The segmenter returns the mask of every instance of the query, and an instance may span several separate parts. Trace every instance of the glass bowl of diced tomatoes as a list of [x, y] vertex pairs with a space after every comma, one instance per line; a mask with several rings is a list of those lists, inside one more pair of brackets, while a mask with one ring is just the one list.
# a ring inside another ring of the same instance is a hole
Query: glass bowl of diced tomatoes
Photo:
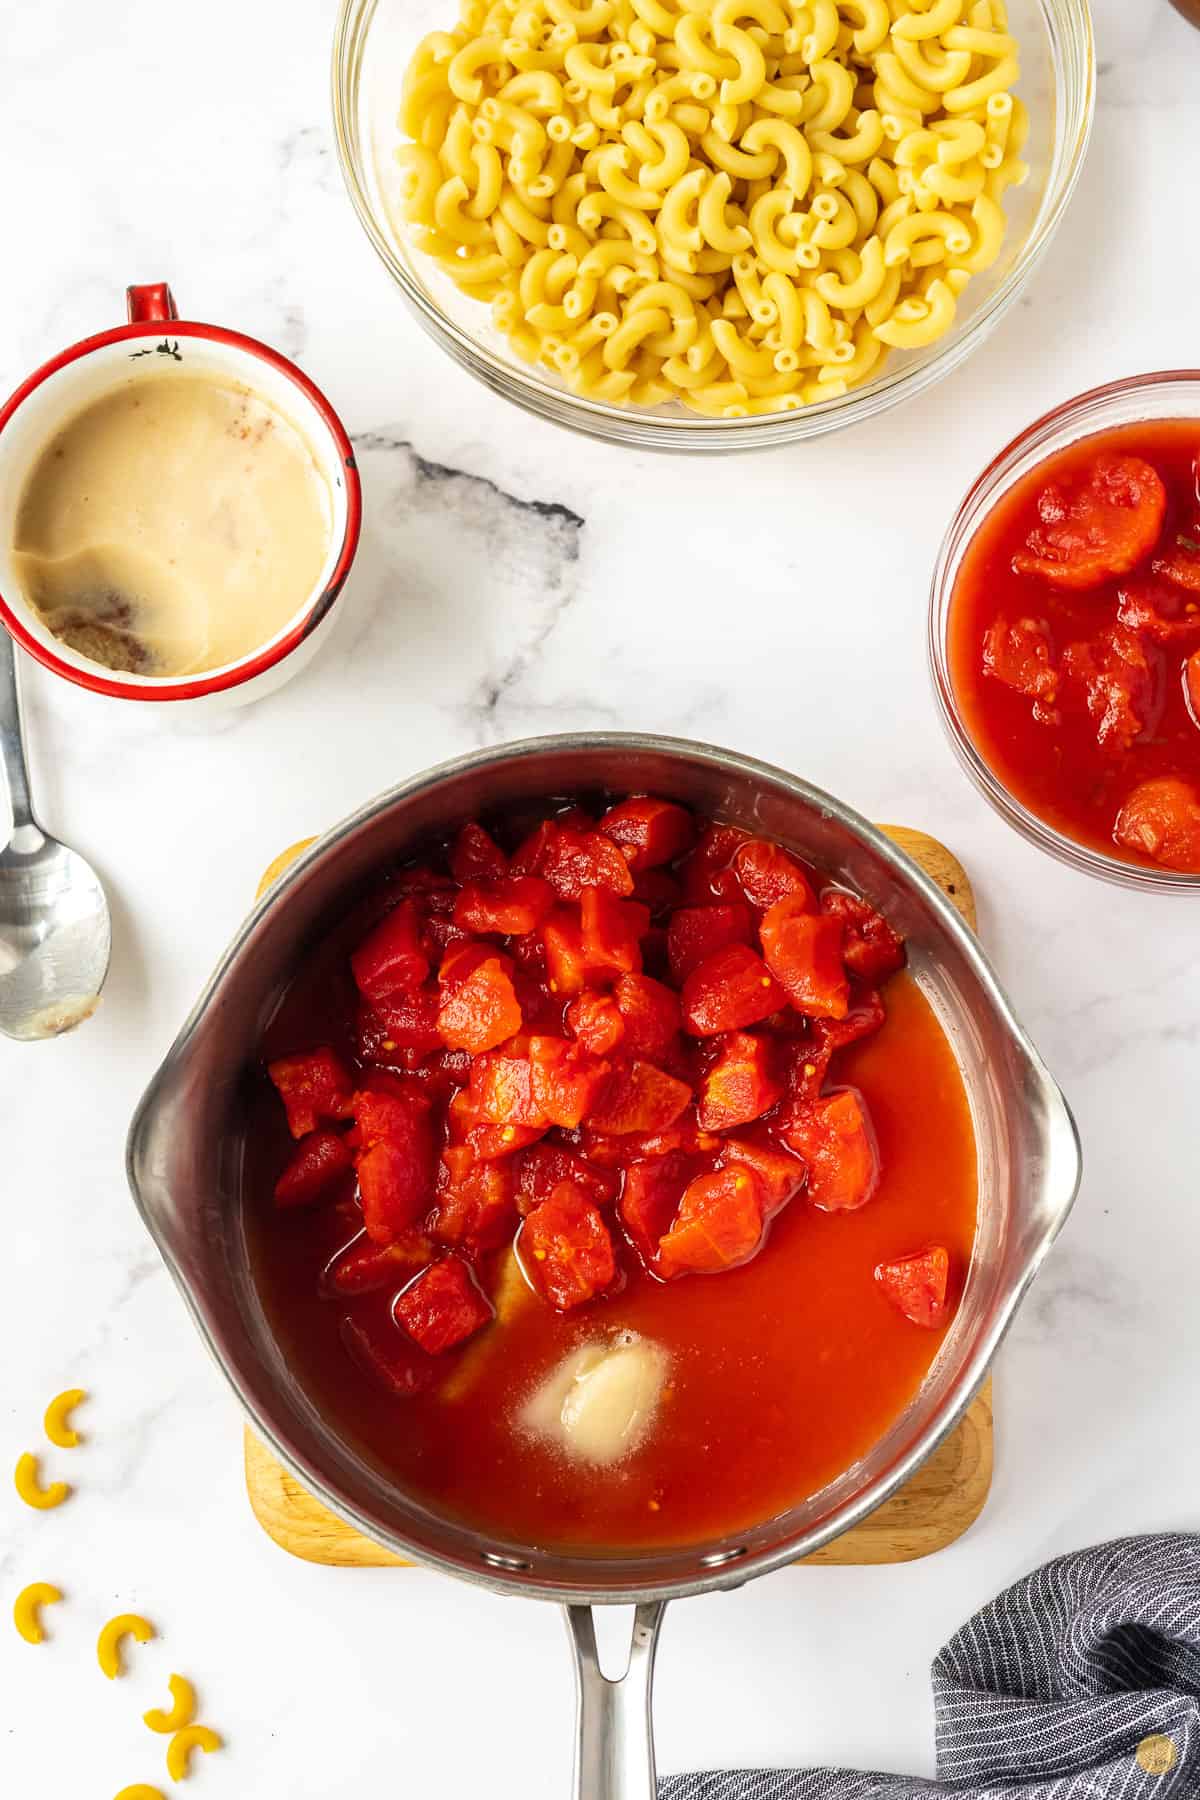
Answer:
[[1200, 888], [1200, 371], [1169, 371], [1121, 380], [1076, 397], [1036, 421], [1000, 452], [972, 485], [945, 537], [932, 580], [928, 647], [935, 690], [952, 744], [969, 776], [998, 812], [1028, 840], [1076, 869], [1120, 884], [1162, 892]]

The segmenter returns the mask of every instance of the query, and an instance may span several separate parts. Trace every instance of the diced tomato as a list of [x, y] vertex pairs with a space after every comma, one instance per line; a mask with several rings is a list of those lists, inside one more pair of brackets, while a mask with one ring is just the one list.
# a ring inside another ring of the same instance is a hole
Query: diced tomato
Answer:
[[884, 1024], [886, 1015], [879, 993], [875, 989], [860, 988], [852, 991], [851, 1004], [845, 1016], [840, 1020], [818, 1019], [811, 1021], [808, 1037], [794, 1047], [791, 1086], [797, 1096], [813, 1098], [821, 1091], [832, 1057], [839, 1050], [874, 1033]]
[[659, 1270], [665, 1277], [719, 1273], [747, 1262], [760, 1247], [764, 1231], [763, 1196], [759, 1177], [747, 1167], [736, 1166], [698, 1176], [685, 1188], [674, 1223], [659, 1244]]
[[634, 899], [650, 908], [651, 918], [657, 919], [669, 916], [680, 904], [682, 899], [682, 887], [676, 878], [660, 867], [635, 872]]
[[680, 805], [647, 797], [636, 797], [624, 800], [609, 810], [599, 821], [598, 829], [619, 845], [630, 869], [636, 872], [650, 869], [672, 862], [690, 848], [696, 835], [692, 816]]
[[400, 901], [364, 939], [351, 956], [351, 967], [356, 985], [367, 1000], [376, 1005], [392, 997], [419, 987], [429, 973], [429, 959], [422, 939], [421, 914], [414, 899], [407, 898]]
[[1063, 657], [1063, 677], [1080, 684], [1087, 711], [1095, 724], [1097, 741], [1103, 747], [1126, 750], [1135, 739], [1152, 728], [1162, 701], [1155, 702], [1154, 671], [1142, 640], [1124, 625], [1116, 624], [1101, 632], [1094, 641], [1069, 645]]
[[468, 1266], [458, 1257], [451, 1255], [432, 1265], [414, 1279], [396, 1298], [393, 1308], [395, 1318], [428, 1355], [438, 1355], [462, 1342], [491, 1320], [494, 1309], [479, 1288]]
[[582, 1188], [587, 1197], [599, 1206], [611, 1204], [617, 1195], [619, 1177], [610, 1170], [596, 1166], [584, 1157], [558, 1144], [541, 1142], [524, 1151], [515, 1164], [517, 1189], [516, 1202], [522, 1215], [546, 1198], [561, 1181], [569, 1181]]
[[670, 1126], [691, 1103], [692, 1091], [686, 1084], [646, 1061], [634, 1060], [615, 1069], [587, 1121], [593, 1130], [615, 1135], [661, 1131]]
[[563, 907], [550, 916], [541, 929], [545, 953], [547, 983], [551, 992], [562, 999], [581, 993], [588, 983], [588, 963], [584, 953], [581, 927], [576, 913]]
[[711, 955], [687, 976], [682, 988], [682, 1007], [685, 1029], [695, 1036], [705, 1036], [743, 1028], [764, 1018], [781, 1007], [788, 996], [762, 960], [746, 945], [733, 943]]
[[821, 912], [841, 920], [843, 926], [842, 959], [848, 972], [860, 981], [870, 982], [880, 981], [903, 966], [905, 959], [904, 941], [881, 914], [861, 898], [846, 891], [830, 888], [821, 895]]
[[468, 1141], [479, 1160], [496, 1160], [508, 1157], [536, 1143], [547, 1131], [549, 1125], [535, 1126], [509, 1123], [501, 1124], [480, 1123], [470, 1129]]
[[529, 933], [517, 935], [510, 940], [507, 949], [517, 967], [530, 976], [545, 981], [546, 957], [542, 934], [538, 929]]
[[860, 1096], [848, 1088], [794, 1108], [781, 1129], [782, 1138], [808, 1162], [807, 1198], [822, 1211], [854, 1211], [871, 1200], [878, 1183], [878, 1159], [869, 1119]]
[[428, 1209], [432, 1199], [435, 1154], [429, 1100], [417, 1087], [377, 1077], [369, 1088], [354, 1095], [355, 1132], [360, 1146], [355, 1159], [365, 1228], [374, 1243], [386, 1244], [395, 1241]]
[[809, 911], [804, 896], [791, 895], [775, 903], [765, 915], [759, 929], [767, 964], [795, 1009], [811, 1017], [842, 1018], [848, 1009], [850, 989], [842, 954], [843, 926], [841, 918]]
[[816, 911], [816, 897], [802, 865], [779, 845], [768, 840], [752, 838], [739, 847], [733, 858], [733, 867], [747, 900], [757, 909], [764, 911], [786, 896], [803, 898], [807, 903], [809, 910]]
[[[468, 1142], [471, 1130], [480, 1123], [475, 1098], [468, 1084], [453, 1095], [446, 1109], [446, 1121], [447, 1141], [451, 1144], [464, 1144]], [[472, 1074], [475, 1067], [472, 1060]]]
[[347, 1066], [332, 1048], [323, 1046], [318, 1049], [272, 1060], [267, 1071], [283, 1102], [291, 1135], [299, 1140], [324, 1122], [340, 1120], [351, 1116], [353, 1108], [354, 1079]]
[[694, 1173], [694, 1160], [679, 1152], [649, 1161], [633, 1163], [626, 1169], [617, 1211], [631, 1240], [646, 1262], [652, 1264], [656, 1262], [659, 1242], [672, 1226], [683, 1193]]
[[632, 894], [634, 883], [628, 864], [617, 845], [608, 837], [594, 830], [580, 829], [554, 822], [545, 842], [537, 872], [545, 877], [563, 901], [579, 901], [585, 887], [603, 887], [620, 896]]
[[784, 1150], [743, 1139], [729, 1138], [724, 1142], [720, 1158], [720, 1167], [743, 1166], [753, 1171], [761, 1183], [764, 1216], [769, 1219], [781, 1210], [804, 1185], [808, 1170], [802, 1159]]
[[390, 1137], [402, 1138], [408, 1132], [410, 1116], [413, 1112], [424, 1114], [429, 1111], [431, 1101], [412, 1078], [381, 1071], [368, 1075], [363, 1086], [354, 1093], [352, 1103], [354, 1122], [350, 1137], [355, 1147], [367, 1148]]
[[670, 988], [646, 975], [633, 973], [620, 976], [613, 989], [613, 998], [623, 1024], [623, 1045], [628, 1053], [659, 1061], [666, 1057], [675, 1043], [681, 1027], [682, 1017], [679, 996]]
[[1121, 624], [1157, 643], [1166, 644], [1195, 637], [1200, 628], [1200, 601], [1190, 597], [1186, 589], [1173, 588], [1161, 581], [1139, 578], [1122, 585], [1118, 596], [1117, 619]]
[[442, 1047], [442, 1038], [438, 1026], [439, 995], [435, 986], [425, 986], [406, 994], [396, 995], [374, 1007], [364, 1000], [360, 1005], [358, 1016], [358, 1054], [364, 1061], [385, 1063], [394, 1059], [394, 1053], [400, 1050], [413, 1050], [425, 1055]]
[[444, 1243], [463, 1246], [471, 1255], [499, 1246], [511, 1237], [517, 1218], [514, 1194], [515, 1186], [512, 1165], [508, 1160], [479, 1160], [468, 1146], [450, 1146], [443, 1151], [437, 1175], [437, 1201], [430, 1227], [432, 1234]]
[[444, 959], [440, 976], [440, 1005], [437, 1026], [448, 1048], [465, 1049], [477, 1055], [503, 1043], [521, 1029], [522, 1015], [507, 960], [478, 944], [451, 951], [450, 976]]
[[473, 1066], [469, 1090], [474, 1109], [474, 1123], [482, 1122], [501, 1125], [516, 1124], [544, 1128], [551, 1122], [535, 1095], [533, 1064], [531, 1060], [532, 1042], [528, 1046], [523, 1039], [505, 1051], [494, 1051], [477, 1057]]
[[535, 1035], [530, 1040], [529, 1054], [532, 1071], [532, 1093], [540, 1112], [555, 1126], [575, 1128], [597, 1105], [611, 1073], [610, 1063], [593, 1055], [578, 1044], [560, 1037]]
[[622, 1168], [634, 1160], [650, 1159], [679, 1152], [695, 1155], [713, 1153], [719, 1148], [721, 1139], [700, 1131], [695, 1108], [690, 1106], [669, 1125], [657, 1130], [611, 1136], [587, 1126], [575, 1136], [580, 1152], [592, 1163], [603, 1168]]
[[1033, 716], [1040, 724], [1058, 724], [1060, 716], [1056, 708], [1059, 675], [1048, 630], [1044, 624], [1031, 618], [1013, 620], [1001, 618], [991, 624], [984, 635], [982, 661], [985, 674], [1034, 701]]
[[707, 958], [731, 944], [752, 944], [754, 935], [754, 919], [749, 907], [742, 899], [722, 903], [681, 908], [672, 915], [667, 926], [668, 958], [673, 979], [680, 985]]
[[1176, 777], [1159, 777], [1142, 782], [1134, 788], [1119, 811], [1113, 834], [1118, 844], [1167, 868], [1200, 874], [1200, 796], [1192, 783]]
[[702, 905], [714, 899], [740, 898], [740, 886], [730, 868], [736, 851], [750, 834], [737, 826], [710, 823], [703, 831], [681, 869], [685, 898], [691, 904]]
[[396, 1398], [405, 1398], [429, 1388], [437, 1366], [391, 1322], [370, 1324], [347, 1314], [339, 1324], [342, 1339], [353, 1360]]
[[450, 854], [450, 869], [455, 881], [463, 885], [473, 881], [495, 879], [507, 873], [507, 859], [490, 834], [476, 822], [470, 821], [461, 828]]
[[777, 1103], [784, 1093], [784, 1083], [779, 1067], [778, 1046], [769, 1036], [732, 1031], [721, 1040], [719, 1054], [703, 1078], [698, 1101], [699, 1123], [706, 1132], [721, 1132], [756, 1119]]
[[1038, 499], [1039, 524], [1028, 533], [1026, 548], [1013, 555], [1013, 569], [1019, 574], [1042, 578], [1059, 587], [1082, 591], [1129, 572], [1152, 551], [1158, 539], [1166, 509], [1166, 491], [1156, 471], [1145, 461], [1131, 456], [1105, 456], [1077, 476], [1046, 485]]
[[1200, 543], [1189, 537], [1177, 534], [1175, 543], [1159, 556], [1155, 557], [1151, 564], [1152, 573], [1187, 593], [1200, 595]]
[[577, 996], [567, 1007], [565, 1018], [566, 1025], [581, 1046], [598, 1056], [604, 1056], [616, 1048], [624, 1036], [625, 1024], [616, 1000], [612, 995], [588, 990]]
[[881, 1263], [876, 1267], [875, 1277], [885, 1295], [909, 1321], [921, 1327], [936, 1329], [945, 1322], [950, 1261], [948, 1252], [943, 1246], [933, 1246], [918, 1253]]
[[412, 1078], [433, 1101], [440, 1102], [447, 1100], [469, 1079], [469, 1067], [464, 1071], [461, 1067], [461, 1059], [467, 1056], [465, 1052], [440, 1049], [432, 1053], [401, 1049], [395, 1053], [395, 1063], [406, 1070]]
[[558, 1184], [547, 1198], [527, 1213], [516, 1241], [521, 1260], [529, 1276], [544, 1298], [558, 1311], [567, 1311], [587, 1302], [612, 1284], [616, 1273], [616, 1262], [611, 1236], [603, 1218], [581, 1187], [569, 1179]]
[[414, 1229], [392, 1244], [375, 1245], [364, 1231], [334, 1256], [322, 1274], [320, 1287], [327, 1295], [354, 1296], [395, 1284], [428, 1263], [434, 1254], [434, 1243], [425, 1233]]
[[449, 918], [457, 893], [457, 883], [445, 874], [423, 865], [402, 869], [395, 878], [392, 887], [396, 896], [417, 899], [420, 912], [430, 915]]
[[580, 917], [583, 952], [590, 976], [597, 981], [629, 971], [640, 971], [642, 964], [640, 940], [649, 927], [649, 910], [638, 902], [620, 900], [607, 888], [588, 886], [583, 889], [580, 899]]
[[544, 874], [549, 847], [558, 828], [552, 820], [544, 820], [523, 840], [510, 859], [509, 868], [513, 874]]
[[301, 1140], [275, 1185], [274, 1194], [276, 1206], [282, 1208], [307, 1205], [323, 1197], [338, 1180], [350, 1172], [353, 1166], [352, 1154], [344, 1136], [329, 1130], [315, 1130]]
[[548, 882], [537, 876], [504, 875], [487, 881], [476, 881], [465, 884], [455, 905], [453, 919], [456, 926], [470, 933], [512, 935], [530, 933], [548, 917], [555, 904], [554, 892]]

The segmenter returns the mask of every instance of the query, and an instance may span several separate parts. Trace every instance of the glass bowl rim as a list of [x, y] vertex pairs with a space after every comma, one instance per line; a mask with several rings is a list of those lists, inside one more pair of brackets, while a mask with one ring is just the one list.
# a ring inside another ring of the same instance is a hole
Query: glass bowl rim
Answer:
[[[1039, 215], [1007, 274], [958, 333], [932, 346], [916, 360], [862, 387], [789, 413], [731, 420], [669, 415], [654, 409], [628, 409], [553, 386], [553, 380], [507, 361], [441, 310], [410, 274], [393, 247], [360, 176], [358, 111], [360, 59], [382, 0], [339, 0], [330, 71], [334, 139], [342, 179], [362, 229], [422, 328], [473, 377], [533, 415], [609, 443], [643, 449], [697, 453], [763, 449], [819, 436], [876, 416], [946, 377], [977, 349], [1013, 303], [1056, 232], [1075, 189], [1087, 151], [1096, 109], [1096, 55], [1090, 0], [1037, 0], [1045, 15], [1072, 33], [1083, 70], [1081, 107], [1072, 142], [1067, 142], [1061, 120], [1054, 121], [1054, 152], [1061, 160], [1054, 187], [1048, 184]], [[1063, 71], [1063, 54], [1052, 32], [1049, 51], [1056, 76]]]
[[[1045, 445], [1047, 455], [1054, 453], [1049, 443], [1061, 428], [1091, 413], [1098, 414], [1123, 397], [1184, 382], [1195, 387], [1200, 418], [1200, 369], [1179, 368], [1121, 378], [1081, 392], [1036, 418], [995, 454], [968, 488], [944, 535], [932, 575], [927, 624], [927, 647], [929, 670], [942, 724], [966, 774], [998, 813], [1029, 842], [1076, 870], [1121, 886], [1163, 893], [1200, 890], [1200, 874], [1131, 863], [1070, 838], [1027, 808], [992, 770], [966, 727], [949, 671], [948, 631], [953, 589], [950, 570], [960, 548], [969, 542], [1007, 486], [1003, 479], [1029, 450]], [[1096, 416], [1093, 428], [1070, 437], [1073, 443], [1107, 429], [1103, 419]]]

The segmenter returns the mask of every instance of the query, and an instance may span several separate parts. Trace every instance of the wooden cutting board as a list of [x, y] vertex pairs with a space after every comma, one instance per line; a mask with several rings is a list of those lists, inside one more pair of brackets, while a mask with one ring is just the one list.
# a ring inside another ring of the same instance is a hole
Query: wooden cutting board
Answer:
[[[955, 1541], [977, 1519], [989, 1494], [993, 1463], [993, 1431], [990, 1379], [959, 1423], [904, 1487], [860, 1524], [805, 1560], [820, 1565], [860, 1565], [902, 1562], [921, 1558]], [[293, 1555], [318, 1564], [352, 1567], [406, 1566], [403, 1559], [354, 1530], [317, 1501], [247, 1429], [245, 1436], [245, 1473], [251, 1507], [261, 1526], [276, 1543]], [[964, 869], [945, 847], [927, 835], [902, 827], [881, 828], [934, 879], [973, 929], [977, 923], [974, 897]], [[271, 863], [258, 888], [259, 897], [314, 840], [310, 838], [294, 845]]]

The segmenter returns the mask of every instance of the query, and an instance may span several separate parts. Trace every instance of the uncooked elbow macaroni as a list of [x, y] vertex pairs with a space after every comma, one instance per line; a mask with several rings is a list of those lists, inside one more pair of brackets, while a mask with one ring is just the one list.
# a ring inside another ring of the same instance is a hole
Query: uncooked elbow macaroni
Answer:
[[192, 1684], [183, 1677], [172, 1674], [168, 1683], [172, 1701], [170, 1710], [152, 1709], [143, 1715], [144, 1722], [150, 1730], [162, 1734], [173, 1734], [193, 1723], [196, 1708], [195, 1693]]
[[183, 1780], [189, 1775], [192, 1752], [198, 1749], [206, 1755], [222, 1748], [223, 1740], [216, 1732], [202, 1725], [191, 1725], [175, 1732], [167, 1749], [166, 1757], [168, 1772], [172, 1780], [178, 1782]]
[[97, 1644], [97, 1658], [101, 1669], [107, 1678], [116, 1679], [124, 1673], [121, 1657], [121, 1645], [126, 1637], [133, 1637], [140, 1645], [150, 1641], [156, 1636], [155, 1627], [139, 1615], [125, 1614], [113, 1618], [101, 1630]]
[[40, 1479], [38, 1459], [34, 1454], [26, 1452], [18, 1459], [14, 1474], [14, 1484], [19, 1497], [29, 1506], [38, 1510], [50, 1510], [60, 1505], [69, 1497], [71, 1490], [70, 1485], [58, 1480], [43, 1486]]
[[1002, 0], [587, 0], [461, 0], [460, 24], [424, 38], [405, 75], [400, 114], [400, 210], [414, 241], [468, 294], [491, 305], [493, 321], [522, 359], [548, 367], [585, 398], [647, 406], [673, 400], [703, 414], [728, 418], [783, 411], [837, 396], [875, 375], [888, 349], [920, 350], [951, 330], [965, 283], [997, 261], [1005, 230], [1002, 193], [1025, 178], [1026, 110], [1012, 92], [1020, 72]]
[[84, 1389], [71, 1389], [58, 1394], [47, 1407], [44, 1417], [44, 1428], [46, 1436], [51, 1443], [61, 1448], [74, 1448], [80, 1444], [80, 1434], [68, 1423], [69, 1415], [88, 1398]]
[[40, 1615], [41, 1607], [61, 1602], [63, 1597], [61, 1591], [50, 1583], [36, 1582], [28, 1586], [19, 1593], [14, 1603], [13, 1612], [14, 1621], [17, 1631], [26, 1642], [35, 1645], [43, 1642], [45, 1634]]

